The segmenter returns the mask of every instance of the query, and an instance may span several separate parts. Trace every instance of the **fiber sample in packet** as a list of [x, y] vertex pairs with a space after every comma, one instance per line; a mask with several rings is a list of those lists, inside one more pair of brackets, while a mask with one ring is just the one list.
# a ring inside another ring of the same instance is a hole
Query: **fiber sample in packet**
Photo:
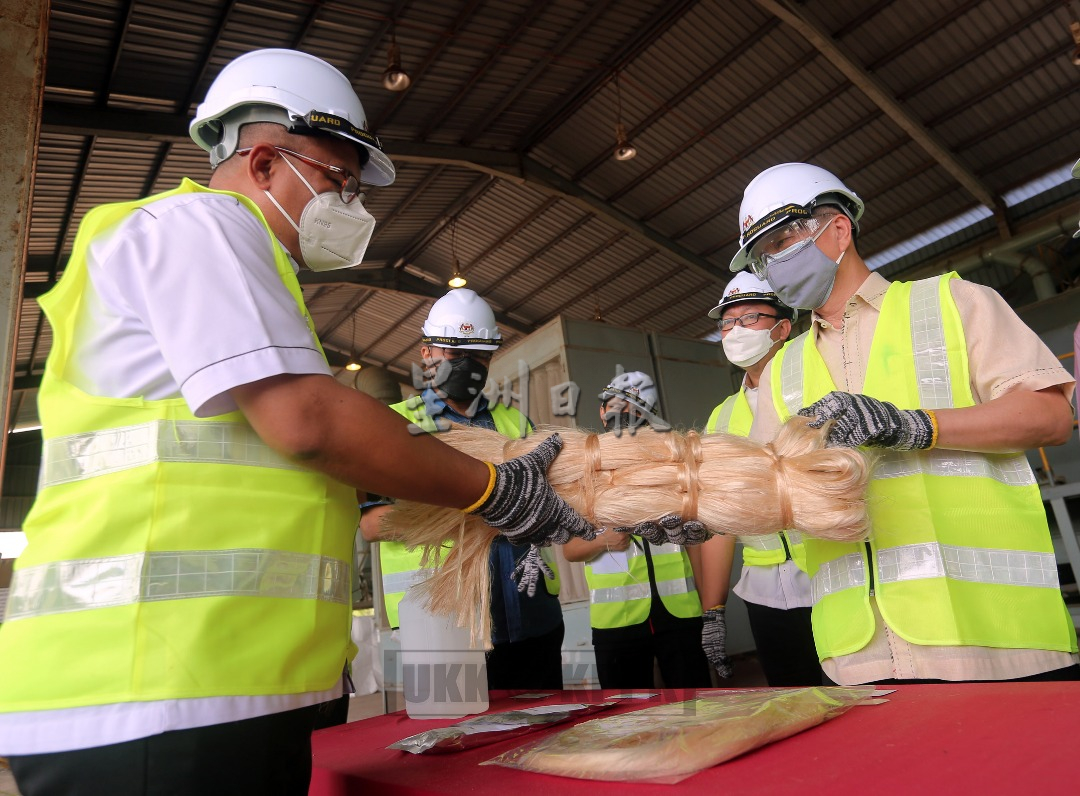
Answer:
[[666, 704], [614, 716], [590, 720], [505, 753], [481, 765], [499, 765], [522, 770], [585, 779], [674, 784], [698, 772], [752, 750], [815, 726], [861, 703], [873, 704], [874, 686], [783, 689], [757, 689], [704, 692], [692, 700]]

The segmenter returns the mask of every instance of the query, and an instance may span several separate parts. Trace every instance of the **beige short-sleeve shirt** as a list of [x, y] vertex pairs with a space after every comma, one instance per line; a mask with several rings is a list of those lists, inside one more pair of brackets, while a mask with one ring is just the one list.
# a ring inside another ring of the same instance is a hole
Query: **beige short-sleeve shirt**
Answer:
[[[984, 403], [1016, 390], [1036, 391], [1057, 386], [1070, 400], [1075, 386], [1074, 379], [1038, 336], [1022, 321], [994, 289], [961, 280], [951, 280], [950, 287], [965, 331], [972, 393], [976, 403]], [[823, 660], [823, 670], [835, 682], [846, 685], [888, 679], [990, 680], [1019, 678], [1066, 667], [1080, 661], [1078, 655], [1054, 651], [997, 649], [982, 647], [933, 647], [910, 644], [890, 630], [874, 605], [877, 627], [871, 642], [857, 653]], [[872, 272], [846, 304], [842, 327], [835, 328], [814, 312], [810, 333], [838, 389], [853, 393], [862, 392], [869, 353], [884, 297], [891, 282]], [[763, 442], [775, 438], [780, 423], [772, 400], [760, 400], [749, 437]], [[758, 384], [762, 395], [771, 395], [770, 368], [766, 369]]]

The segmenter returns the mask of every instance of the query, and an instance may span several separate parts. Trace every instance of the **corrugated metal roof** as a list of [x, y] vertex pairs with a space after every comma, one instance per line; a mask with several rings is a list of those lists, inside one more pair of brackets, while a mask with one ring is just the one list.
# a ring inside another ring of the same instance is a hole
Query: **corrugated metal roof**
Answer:
[[[559, 313], [625, 324], [698, 336], [715, 329], [705, 315], [720, 293], [734, 251], [742, 189], [759, 171], [782, 161], [808, 160], [832, 170], [867, 200], [859, 251], [870, 256], [978, 205], [978, 200], [798, 31], [754, 5], [678, 0], [558, 0], [546, 3], [498, 0], [294, 3], [290, 0], [141, 0], [53, 0], [49, 39], [45, 118], [63, 118], [41, 134], [31, 216], [28, 283], [41, 283], [64, 260], [81, 214], [94, 205], [169, 189], [185, 176], [204, 182], [210, 177], [205, 154], [184, 138], [136, 140], [110, 126], [118, 110], [136, 110], [178, 131], [223, 65], [238, 54], [263, 46], [297, 47], [330, 60], [353, 80], [372, 125], [398, 159], [396, 184], [369, 190], [366, 203], [378, 222], [365, 267], [348, 284], [305, 287], [315, 323], [331, 350], [356, 352], [407, 377], [425, 312], [458, 258], [469, 282], [518, 328], [503, 330], [510, 340]], [[832, 36], [846, 55], [882, 86], [995, 195], [1023, 184], [1080, 156], [1080, 116], [1066, 6], [1055, 0], [947, 0], [934, 4], [810, 0], [795, 7]], [[17, 375], [39, 374], [51, 337], [34, 303], [27, 301], [19, 333]], [[399, 95], [381, 88], [392, 23], [413, 86]], [[621, 118], [640, 154], [629, 162], [614, 161], [617, 72], [621, 91]], [[386, 267], [410, 275], [413, 295], [364, 284], [364, 275]], [[443, 162], [418, 162], [403, 151], [411, 153], [447, 152]], [[584, 197], [570, 195], [535, 166], [570, 182]], [[1078, 195], [1066, 188], [1055, 193], [1057, 207]], [[995, 236], [999, 227], [988, 221], [977, 234]], [[971, 233], [952, 236], [953, 246], [973, 241]], [[921, 264], [908, 254], [904, 268]], [[465, 147], [453, 158], [445, 147]]]

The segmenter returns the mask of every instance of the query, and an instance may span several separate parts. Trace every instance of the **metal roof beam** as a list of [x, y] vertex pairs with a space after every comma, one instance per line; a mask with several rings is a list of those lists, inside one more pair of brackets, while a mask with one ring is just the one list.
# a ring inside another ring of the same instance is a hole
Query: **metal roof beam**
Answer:
[[1009, 234], [1005, 216], [1005, 203], [996, 195], [920, 121], [903, 107], [880, 80], [850, 58], [831, 34], [810, 18], [791, 0], [753, 0], [756, 4], [779, 18], [792, 27], [824, 56], [855, 86], [880, 108], [964, 188], [971, 195], [994, 212], [999, 221], [999, 229], [1006, 238]]
[[[543, 193], [560, 197], [584, 210], [594, 213], [648, 245], [665, 251], [676, 259], [720, 284], [727, 282], [724, 275], [706, 259], [691, 251], [531, 158], [512, 152], [406, 141], [393, 141], [386, 144], [386, 152], [397, 162], [455, 166], [488, 174], [521, 185], [527, 185]], [[186, 142], [188, 121], [187, 115], [167, 114], [140, 111], [104, 110], [47, 101], [43, 109], [42, 128], [44, 132]]]
[[[415, 295], [435, 300], [443, 297], [448, 289], [445, 285], [429, 282], [399, 269], [385, 266], [377, 269], [342, 269], [330, 271], [314, 272], [303, 268], [297, 276], [301, 285], [351, 284], [372, 289]], [[496, 312], [495, 316], [499, 325], [526, 334], [534, 330], [533, 326], [500, 312]]]

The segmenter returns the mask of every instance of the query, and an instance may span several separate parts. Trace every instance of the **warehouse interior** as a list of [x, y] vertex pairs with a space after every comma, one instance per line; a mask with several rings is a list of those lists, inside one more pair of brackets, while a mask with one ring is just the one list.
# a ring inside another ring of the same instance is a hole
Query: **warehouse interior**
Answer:
[[[187, 136], [194, 109], [221, 68], [237, 55], [261, 47], [295, 48], [328, 60], [351, 80], [398, 176], [391, 186], [366, 188], [365, 204], [378, 223], [363, 263], [355, 270], [300, 273], [306, 303], [338, 380], [409, 395], [423, 318], [457, 275], [492, 305], [509, 351], [555, 325], [596, 331], [597, 347], [615, 359], [622, 350], [604, 330], [712, 345], [716, 355], [689, 389], [704, 407], [719, 404], [738, 384], [719, 351], [716, 323], [706, 315], [730, 279], [743, 188], [754, 175], [777, 162], [806, 161], [831, 170], [867, 202], [858, 244], [869, 265], [891, 281], [955, 272], [996, 289], [1072, 371], [1072, 331], [1080, 317], [1080, 182], [1069, 175], [1080, 154], [1080, 3], [1057, 0], [949, 0], [929, 5], [890, 0], [708, 0], [400, 0], [363, 3], [345, 0], [18, 0], [0, 12], [14, 55], [0, 69], [8, 81], [40, 88], [29, 137], [12, 121], [4, 122], [9, 210], [20, 222], [3, 233], [9, 279], [10, 373], [0, 529], [10, 552], [34, 496], [41, 441], [35, 398], [53, 337], [36, 301], [62, 277], [79, 221], [94, 205], [142, 197], [174, 187], [184, 176], [205, 184], [211, 174], [205, 154]], [[1058, 556], [1075, 619], [1080, 619], [1076, 572], [1080, 559], [1069, 515], [1080, 489], [1080, 443], [1075, 435], [1063, 448], [1030, 452], [1061, 545]], [[367, 569], [356, 605], [371, 605], [373, 574]], [[683, 425], [705, 420], [689, 410]]]

